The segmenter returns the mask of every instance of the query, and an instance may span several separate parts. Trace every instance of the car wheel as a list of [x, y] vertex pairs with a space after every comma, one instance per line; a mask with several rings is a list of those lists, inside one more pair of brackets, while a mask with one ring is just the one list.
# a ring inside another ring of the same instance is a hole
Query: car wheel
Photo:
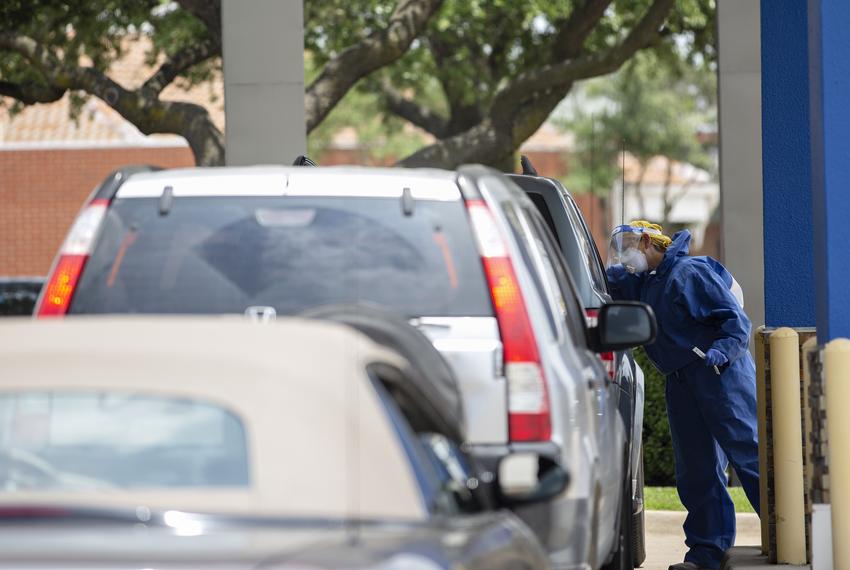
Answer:
[[645, 533], [644, 485], [643, 449], [641, 454], [635, 492], [636, 502], [636, 511], [632, 516], [632, 552], [634, 567], [640, 567], [644, 562], [646, 558]]
[[[620, 513], [620, 524], [617, 547], [612, 558], [609, 563], [602, 567], [602, 570], [634, 570], [632, 547], [633, 531], [632, 527], [633, 517], [632, 506], [631, 477], [626, 477], [622, 490], [622, 499]], [[627, 474], [630, 471], [626, 469]]]

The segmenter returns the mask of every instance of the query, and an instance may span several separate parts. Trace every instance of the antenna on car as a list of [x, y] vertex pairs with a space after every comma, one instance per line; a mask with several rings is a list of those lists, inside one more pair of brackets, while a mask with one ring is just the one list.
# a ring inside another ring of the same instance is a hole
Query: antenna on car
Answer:
[[164, 188], [159, 201], [159, 215], [164, 216], [168, 215], [171, 209], [173, 202], [173, 188], [170, 184], [164, 187]]
[[594, 194], [595, 186], [594, 174], [595, 162], [595, 115], [591, 113], [591, 136], [590, 159], [590, 182], [589, 186], [590, 194], [590, 219], [591, 237], [593, 237], [593, 229], [595, 218], [594, 214], [595, 192]]
[[313, 166], [313, 167], [317, 166], [317, 163], [308, 157], [304, 155], [298, 155], [293, 163], [293, 166]]
[[538, 172], [534, 167], [527, 155], [522, 155], [520, 160], [522, 169], [522, 175], [538, 176]]
[[625, 190], [626, 192], [625, 183], [625, 162], [626, 142], [624, 137], [621, 144], [622, 151], [621, 154], [622, 155], [621, 160], [621, 225], [625, 225]]

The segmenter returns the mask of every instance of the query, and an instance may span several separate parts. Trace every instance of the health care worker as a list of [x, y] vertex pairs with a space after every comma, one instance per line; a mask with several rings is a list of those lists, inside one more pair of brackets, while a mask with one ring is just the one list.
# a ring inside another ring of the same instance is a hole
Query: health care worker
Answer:
[[641, 301], [650, 305], [655, 312], [659, 330], [657, 340], [645, 350], [659, 371], [666, 375], [666, 401], [675, 457], [678, 495], [689, 513], [683, 526], [689, 548], [684, 562], [670, 566], [671, 570], [719, 568], [725, 551], [733, 545], [735, 536], [735, 515], [733, 503], [726, 489], [727, 458], [732, 464], [755, 511], [759, 511], [758, 454], [754, 362], [748, 350], [751, 324], [744, 311], [740, 288], [726, 269], [713, 258], [688, 256], [691, 234], [687, 231], [678, 232], [672, 240], [663, 234], [661, 226], [644, 221], [635, 221], [614, 230], [609, 251], [608, 276], [614, 298]]

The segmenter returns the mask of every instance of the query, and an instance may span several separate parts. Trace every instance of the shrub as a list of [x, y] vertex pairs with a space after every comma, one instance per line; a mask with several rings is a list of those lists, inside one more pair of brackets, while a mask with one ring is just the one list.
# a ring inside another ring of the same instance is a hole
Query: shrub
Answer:
[[645, 480], [645, 484], [649, 486], [668, 486], [675, 485], [674, 457], [666, 410], [665, 389], [665, 378], [652, 364], [642, 348], [634, 352], [634, 356], [644, 373], [645, 377], [645, 396], [643, 438]]

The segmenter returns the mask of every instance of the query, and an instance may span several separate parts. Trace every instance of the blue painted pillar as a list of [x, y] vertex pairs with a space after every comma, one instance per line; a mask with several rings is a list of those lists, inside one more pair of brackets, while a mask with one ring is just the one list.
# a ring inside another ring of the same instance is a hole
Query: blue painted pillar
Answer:
[[808, 19], [806, 3], [799, 0], [761, 0], [763, 188], [765, 318], [767, 326], [811, 327], [815, 325], [815, 303], [812, 252], [812, 213], [808, 38]]
[[850, 246], [847, 229], [850, 218], [850, 2], [846, 0], [809, 0], [809, 59], [812, 167], [813, 229], [814, 238], [813, 251], [816, 298], [816, 318], [819, 342], [824, 343], [838, 337], [850, 337]]

